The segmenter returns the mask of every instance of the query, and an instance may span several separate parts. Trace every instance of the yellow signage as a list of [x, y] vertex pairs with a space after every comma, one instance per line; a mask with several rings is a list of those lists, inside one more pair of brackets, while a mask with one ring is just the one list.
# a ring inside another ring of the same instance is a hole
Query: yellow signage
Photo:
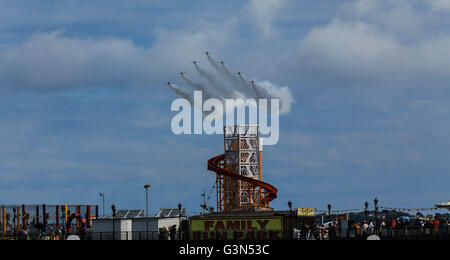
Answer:
[[311, 217], [315, 216], [315, 209], [313, 208], [299, 208], [298, 211], [298, 216], [311, 216]]
[[272, 217], [270, 218], [253, 218], [231, 219], [191, 219], [190, 224], [190, 235], [192, 240], [281, 240], [282, 238], [283, 222], [282, 217]]

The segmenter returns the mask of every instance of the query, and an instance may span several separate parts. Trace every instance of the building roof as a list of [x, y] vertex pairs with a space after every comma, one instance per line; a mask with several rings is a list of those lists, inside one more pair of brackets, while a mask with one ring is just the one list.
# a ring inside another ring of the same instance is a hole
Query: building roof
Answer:
[[161, 218], [169, 218], [173, 217], [186, 216], [186, 209], [182, 209], [181, 211], [181, 215], [179, 209], [171, 208], [161, 208], [159, 214], [156, 215], [156, 217]]
[[124, 219], [137, 218], [141, 218], [145, 217], [144, 210], [118, 210], [116, 213], [116, 218]]
[[258, 217], [262, 218], [266, 217], [287, 216], [291, 215], [292, 216], [296, 216], [296, 211], [260, 211], [248, 210], [244, 210], [242, 211], [232, 212], [216, 213], [218, 212], [212, 213], [204, 214], [191, 217], [191, 219], [201, 219], [222, 218], [241, 218]]
[[[116, 213], [116, 219], [131, 219], [142, 218], [146, 218], [144, 210], [118, 210]], [[182, 216], [186, 216], [186, 209], [181, 209], [181, 215], [179, 210], [174, 208], [162, 208], [159, 213], [154, 217], [157, 218], [170, 218]]]

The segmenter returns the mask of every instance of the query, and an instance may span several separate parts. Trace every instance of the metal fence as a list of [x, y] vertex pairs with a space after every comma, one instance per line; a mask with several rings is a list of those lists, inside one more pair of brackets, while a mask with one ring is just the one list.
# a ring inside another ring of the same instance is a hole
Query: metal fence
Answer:
[[413, 240], [436, 239], [450, 239], [450, 229], [447, 225], [447, 227], [406, 227], [388, 228], [384, 228], [375, 231], [378, 236], [385, 239]]
[[59, 233], [61, 234], [45, 233], [21, 233], [12, 235], [4, 236], [0, 236], [0, 240], [72, 240], [75, 238], [82, 240], [142, 240], [146, 241], [157, 240], [181, 240], [178, 233], [174, 236], [167, 235], [164, 233], [148, 231], [131, 231], [129, 232], [89, 232], [85, 234], [67, 234]]
[[147, 241], [156, 240], [180, 240], [179, 232], [173, 235], [164, 232], [148, 231], [130, 231], [128, 232], [115, 232], [114, 234], [111, 232], [93, 232], [89, 233], [86, 239], [89, 240], [143, 240]]
[[0, 240], [65, 240], [64, 235], [50, 234], [46, 234], [37, 232], [29, 233], [26, 232], [24, 233], [9, 234], [5, 236], [0, 236]]
[[[308, 231], [305, 233], [297, 233], [298, 236], [294, 235], [293, 239], [298, 240], [365, 240], [371, 235], [375, 235], [379, 236], [381, 240], [450, 240], [450, 231], [449, 227], [437, 229], [430, 227], [399, 227], [397, 228], [380, 228], [367, 233], [363, 233], [358, 229], [353, 228], [346, 230], [335, 230], [329, 231], [324, 234], [320, 232]], [[187, 232], [183, 233], [180, 239], [179, 233], [172, 236], [166, 232], [140, 231], [131, 231], [129, 232], [89, 232], [85, 234], [74, 234], [81, 240], [142, 240], [147, 241], [158, 240], [188, 240], [189, 236]], [[0, 240], [68, 240], [72, 234], [67, 234], [61, 233], [57, 234], [51, 233], [36, 233], [25, 233], [13, 234], [5, 236], [0, 236]]]
[[[309, 230], [300, 230], [291, 237], [296, 240], [366, 240], [369, 236], [374, 235], [379, 236], [381, 240], [446, 240], [450, 239], [450, 226], [444, 226], [437, 227], [433, 226], [420, 227], [414, 226], [404, 226], [392, 228], [388, 227], [368, 229], [364, 232], [361, 228], [353, 227], [349, 229], [342, 229], [338, 228], [332, 229], [326, 229], [324, 233], [321, 229]], [[189, 230], [184, 230], [181, 232], [171, 233], [167, 231], [149, 231], [109, 232], [90, 232], [78, 234], [74, 234], [81, 240], [174, 240], [189, 240]], [[68, 234], [61, 228], [57, 233], [50, 229], [45, 232], [43, 231], [38, 232], [25, 230], [18, 232], [10, 232], [4, 236], [0, 234], [0, 240], [64, 240], [73, 239], [72, 234]]]
[[[35, 205], [0, 205], [0, 240], [13, 239], [31, 239], [35, 240], [38, 238], [50, 239], [52, 240], [62, 238], [61, 234], [65, 229], [71, 214], [78, 213], [86, 223], [87, 227], [90, 227], [91, 220], [97, 218], [98, 214], [98, 205], [59, 205], [37, 204]], [[80, 219], [73, 219], [73, 227], [80, 227]]]

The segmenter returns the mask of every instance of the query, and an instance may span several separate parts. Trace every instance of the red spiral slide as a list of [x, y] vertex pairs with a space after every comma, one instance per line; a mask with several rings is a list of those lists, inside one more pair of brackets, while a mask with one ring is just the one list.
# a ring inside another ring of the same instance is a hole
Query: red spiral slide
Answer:
[[[255, 202], [253, 206], [258, 207], [268, 207], [270, 202], [277, 198], [277, 189], [273, 186], [265, 182], [259, 180], [246, 177], [225, 169], [225, 165], [224, 162], [225, 158], [225, 154], [222, 154], [208, 160], [208, 170], [212, 171], [216, 173], [218, 177], [223, 176], [234, 180], [238, 180], [249, 184], [254, 188], [261, 189], [261, 194], [260, 201]], [[218, 202], [218, 210], [221, 210]]]

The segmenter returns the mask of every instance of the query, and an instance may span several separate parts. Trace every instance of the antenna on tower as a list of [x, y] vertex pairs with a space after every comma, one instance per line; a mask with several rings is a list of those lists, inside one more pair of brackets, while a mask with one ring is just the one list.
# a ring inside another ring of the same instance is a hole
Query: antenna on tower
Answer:
[[205, 214], [207, 209], [206, 198], [206, 190], [205, 188], [203, 194], [200, 195], [203, 197], [203, 204], [200, 205], [203, 211], [203, 214]]

